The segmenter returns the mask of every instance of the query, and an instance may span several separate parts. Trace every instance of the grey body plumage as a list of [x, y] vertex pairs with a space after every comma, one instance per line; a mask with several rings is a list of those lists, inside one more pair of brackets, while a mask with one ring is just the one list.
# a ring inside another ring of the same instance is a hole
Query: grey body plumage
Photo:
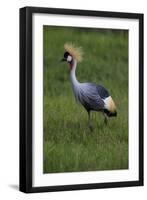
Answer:
[[72, 87], [76, 100], [82, 104], [87, 111], [88, 112], [89, 120], [89, 126], [90, 130], [93, 130], [91, 123], [90, 116], [90, 111], [99, 111], [103, 113], [105, 118], [105, 122], [107, 122], [107, 117], [117, 116], [116, 115], [116, 108], [115, 104], [112, 99], [108, 91], [101, 85], [97, 85], [93, 83], [81, 83], [77, 80], [75, 72], [76, 71], [77, 63], [77, 59], [71, 54], [74, 50], [70, 46], [69, 50], [70, 52], [70, 47], [72, 50], [72, 51], [70, 54], [69, 52], [65, 52], [64, 57], [62, 60], [62, 61], [66, 61], [69, 63], [70, 69], [70, 76]]
[[99, 93], [99, 90], [103, 90], [104, 89], [100, 87], [102, 86], [98, 86], [92, 83], [83, 83], [79, 84], [78, 90], [77, 93], [78, 93], [77, 96], [78, 101], [84, 106], [87, 111], [93, 110], [98, 111], [102, 111], [104, 108], [104, 102], [102, 98], [103, 98], [103, 97], [99, 95], [104, 93], [105, 92]]

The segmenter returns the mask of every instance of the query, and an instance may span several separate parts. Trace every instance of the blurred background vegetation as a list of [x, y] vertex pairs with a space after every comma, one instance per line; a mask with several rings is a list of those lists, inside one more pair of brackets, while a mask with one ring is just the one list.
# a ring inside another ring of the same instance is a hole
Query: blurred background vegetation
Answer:
[[[44, 114], [43, 127], [44, 125], [44, 164], [44, 173], [67, 172], [103, 170], [124, 169], [128, 168], [128, 31], [121, 30], [93, 29], [83, 28], [61, 27], [44, 26], [43, 33], [44, 47], [43, 63], [44, 61], [44, 106], [43, 110]], [[94, 132], [90, 132], [87, 125], [88, 116], [84, 108], [76, 103], [73, 95], [69, 77], [69, 69], [67, 63], [61, 63], [60, 61], [64, 53], [64, 43], [71, 42], [78, 46], [82, 47], [84, 51], [84, 57], [83, 62], [78, 64], [76, 73], [77, 75], [77, 79], [81, 82], [91, 82], [101, 84], [107, 88], [116, 103], [118, 110], [118, 114], [117, 118], [110, 118], [107, 127], [103, 121], [103, 117], [101, 113], [95, 112], [92, 113], [92, 119], [94, 128]]]

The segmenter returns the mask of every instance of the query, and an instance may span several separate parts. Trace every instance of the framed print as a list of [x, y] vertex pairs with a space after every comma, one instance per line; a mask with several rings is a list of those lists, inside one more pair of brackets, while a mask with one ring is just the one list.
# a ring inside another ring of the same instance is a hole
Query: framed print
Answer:
[[54, 191], [92, 189], [135, 186], [139, 186], [143, 185], [143, 14], [135, 13], [127, 13], [81, 10], [30, 7], [20, 8], [20, 191], [29, 193], [36, 192], [49, 192]]

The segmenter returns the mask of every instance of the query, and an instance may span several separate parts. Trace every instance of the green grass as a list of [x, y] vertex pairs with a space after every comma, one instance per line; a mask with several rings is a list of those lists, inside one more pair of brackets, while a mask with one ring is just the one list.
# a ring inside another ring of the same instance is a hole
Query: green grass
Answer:
[[[124, 31], [96, 30], [76, 28], [54, 27], [45, 26], [44, 29], [44, 109], [44, 165], [44, 173], [66, 172], [81, 171], [106, 170], [121, 169], [128, 169], [128, 32]], [[87, 113], [84, 108], [76, 103], [72, 91], [70, 82], [68, 65], [65, 63], [60, 63], [60, 59], [63, 57], [64, 51], [63, 44], [69, 41], [83, 47], [84, 53], [84, 61], [77, 66], [77, 77], [80, 82], [92, 82], [103, 85], [108, 89], [117, 105], [118, 111], [118, 117], [109, 119], [107, 127], [104, 123], [103, 114], [96, 112], [92, 112], [92, 120], [94, 128], [94, 132], [90, 132], [87, 125], [88, 117]]]

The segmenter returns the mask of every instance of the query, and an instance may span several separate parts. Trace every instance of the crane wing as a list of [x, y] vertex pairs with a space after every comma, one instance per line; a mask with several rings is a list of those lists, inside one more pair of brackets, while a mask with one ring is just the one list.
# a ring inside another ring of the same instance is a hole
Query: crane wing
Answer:
[[99, 94], [98, 90], [96, 85], [91, 83], [81, 83], [78, 89], [78, 99], [87, 110], [98, 110], [96, 111], [103, 110], [104, 108], [104, 102], [100, 95]]
[[97, 85], [97, 87], [96, 85], [98, 93], [102, 99], [104, 99], [110, 96], [109, 92], [101, 85]]

